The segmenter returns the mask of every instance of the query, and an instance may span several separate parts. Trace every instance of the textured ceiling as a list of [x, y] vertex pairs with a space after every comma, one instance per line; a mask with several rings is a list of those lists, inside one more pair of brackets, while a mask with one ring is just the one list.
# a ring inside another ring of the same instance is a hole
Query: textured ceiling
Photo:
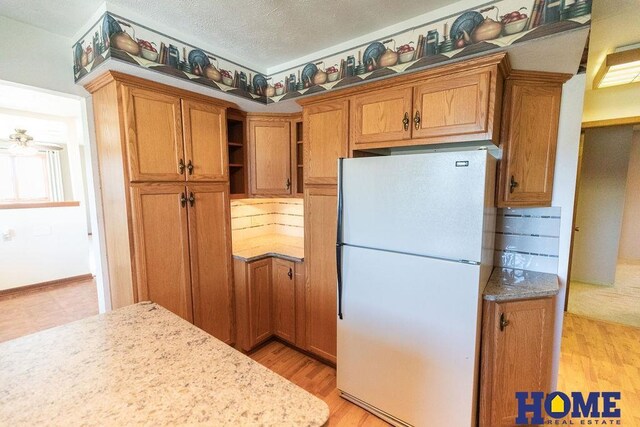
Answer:
[[[450, 0], [327, 0], [320, 1], [298, 0], [107, 0], [107, 10], [112, 5], [131, 10], [146, 17], [144, 24], [156, 24], [160, 27], [179, 29], [180, 33], [194, 36], [195, 40], [205, 41], [214, 52], [216, 46], [240, 59], [244, 58], [264, 69], [286, 62], [442, 7], [455, 2]], [[103, 1], [97, 0], [1, 0], [0, 5], [0, 14], [69, 37], [75, 34], [98, 8]]]
[[81, 27], [87, 23], [93, 14], [105, 0], [0, 0], [0, 15], [64, 36], [68, 37], [72, 37]]

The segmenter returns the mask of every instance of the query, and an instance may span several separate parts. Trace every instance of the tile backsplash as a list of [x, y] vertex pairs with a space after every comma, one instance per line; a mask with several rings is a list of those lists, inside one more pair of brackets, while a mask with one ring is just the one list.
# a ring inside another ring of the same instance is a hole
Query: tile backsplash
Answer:
[[556, 274], [558, 270], [559, 236], [560, 228], [560, 208], [556, 207], [544, 208], [498, 209], [496, 223], [495, 247], [494, 266], [531, 270], [548, 273]]
[[241, 240], [275, 233], [298, 237], [303, 237], [304, 231], [303, 200], [295, 198], [270, 199], [247, 199], [231, 200], [231, 216], [232, 234], [234, 240]]

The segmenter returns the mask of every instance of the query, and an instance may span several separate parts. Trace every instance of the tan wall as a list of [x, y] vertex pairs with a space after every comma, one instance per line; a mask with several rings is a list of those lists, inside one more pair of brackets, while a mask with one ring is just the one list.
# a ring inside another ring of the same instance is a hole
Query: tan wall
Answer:
[[640, 129], [633, 132], [633, 139], [629, 162], [623, 219], [619, 250], [619, 258], [632, 261], [640, 261]]

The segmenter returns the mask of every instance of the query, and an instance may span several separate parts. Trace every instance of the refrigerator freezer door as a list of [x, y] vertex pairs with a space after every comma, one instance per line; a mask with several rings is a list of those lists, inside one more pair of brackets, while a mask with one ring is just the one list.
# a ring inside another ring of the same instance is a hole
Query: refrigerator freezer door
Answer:
[[434, 425], [469, 426], [475, 418], [480, 293], [479, 284], [480, 266], [367, 249], [344, 246], [344, 260], [343, 319], [338, 321], [337, 352], [337, 385], [340, 390], [371, 406], [408, 424], [418, 426]]
[[343, 175], [341, 181], [343, 196], [343, 243], [357, 246], [383, 249], [447, 259], [481, 262], [483, 227], [486, 200], [485, 189], [488, 174], [493, 173], [487, 170], [487, 151], [472, 151], [405, 155], [348, 159], [343, 159]]

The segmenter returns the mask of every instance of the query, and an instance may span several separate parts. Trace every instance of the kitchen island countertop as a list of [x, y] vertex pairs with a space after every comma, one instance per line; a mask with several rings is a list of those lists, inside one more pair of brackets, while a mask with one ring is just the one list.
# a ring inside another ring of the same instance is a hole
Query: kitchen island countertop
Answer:
[[234, 258], [249, 262], [269, 257], [276, 257], [295, 262], [301, 262], [304, 258], [304, 239], [300, 237], [291, 236], [279, 234], [270, 234], [262, 236], [240, 240], [233, 240], [233, 248], [232, 250]]
[[525, 299], [540, 298], [557, 295], [559, 291], [558, 277], [554, 274], [544, 273], [532, 271], [506, 268], [495, 267], [485, 289], [483, 295], [484, 300], [500, 302], [505, 301]]
[[153, 303], [146, 302], [134, 305], [0, 344], [0, 425], [235, 425], [321, 426], [328, 420], [329, 410], [324, 402], [172, 313]]

